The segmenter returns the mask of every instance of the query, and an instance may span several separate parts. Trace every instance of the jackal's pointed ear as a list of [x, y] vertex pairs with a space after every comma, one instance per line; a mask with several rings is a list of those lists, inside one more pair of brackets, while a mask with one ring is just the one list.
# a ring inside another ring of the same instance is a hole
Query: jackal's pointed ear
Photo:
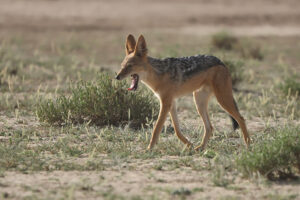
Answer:
[[138, 41], [135, 48], [135, 55], [140, 56], [146, 56], [147, 54], [147, 47], [146, 42], [143, 36], [144, 35], [140, 35], [138, 39]]
[[136, 44], [136, 43], [135, 39], [133, 35], [129, 34], [127, 37], [125, 46], [126, 52], [127, 55], [133, 52], [134, 52]]

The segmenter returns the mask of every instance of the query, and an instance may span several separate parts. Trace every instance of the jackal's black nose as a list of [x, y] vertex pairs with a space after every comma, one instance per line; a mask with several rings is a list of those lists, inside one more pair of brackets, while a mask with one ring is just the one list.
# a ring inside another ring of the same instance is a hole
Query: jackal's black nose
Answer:
[[120, 80], [120, 76], [118, 74], [115, 78], [118, 80]]

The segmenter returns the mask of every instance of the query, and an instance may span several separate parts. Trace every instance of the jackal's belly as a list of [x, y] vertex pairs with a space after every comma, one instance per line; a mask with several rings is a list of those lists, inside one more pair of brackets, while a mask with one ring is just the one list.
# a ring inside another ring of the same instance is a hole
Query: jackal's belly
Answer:
[[200, 71], [196, 73], [192, 76], [178, 84], [177, 85], [175, 89], [175, 96], [178, 97], [189, 94], [203, 87], [204, 86], [211, 87], [211, 86], [214, 82], [218, 81], [216, 78], [216, 74], [224, 74], [224, 77], [227, 76], [227, 68], [226, 68], [222, 65], [215, 65], [217, 66], [213, 66], [208, 69], [204, 71]]

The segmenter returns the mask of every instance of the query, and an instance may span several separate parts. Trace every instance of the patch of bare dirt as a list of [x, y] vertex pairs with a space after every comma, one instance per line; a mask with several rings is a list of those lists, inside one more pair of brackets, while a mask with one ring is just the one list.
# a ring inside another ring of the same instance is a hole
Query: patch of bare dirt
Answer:
[[32, 174], [25, 174], [17, 172], [6, 172], [4, 177], [0, 178], [1, 187], [0, 188], [0, 193], [5, 191], [8, 196], [17, 199], [23, 198], [27, 196], [41, 196], [51, 198], [60, 198], [75, 197], [75, 199], [96, 199], [112, 194], [127, 197], [139, 196], [141, 197], [150, 196], [154, 194], [161, 199], [166, 199], [171, 196], [176, 197], [176, 189], [178, 192], [182, 188], [191, 192], [188, 196], [188, 199], [215, 199], [233, 196], [238, 198], [247, 199], [256, 199], [265, 198], [269, 195], [275, 195], [288, 196], [298, 194], [300, 186], [292, 184], [287, 184], [273, 183], [272, 187], [262, 184], [258, 185], [249, 181], [232, 177], [233, 183], [228, 188], [215, 186], [212, 182], [209, 172], [205, 171], [198, 172], [187, 169], [178, 169], [171, 171], [159, 171], [151, 169], [147, 169], [136, 171], [131, 171], [122, 169], [118, 170], [95, 172], [67, 172], [55, 171], [50, 173], [46, 172], [40, 172]]

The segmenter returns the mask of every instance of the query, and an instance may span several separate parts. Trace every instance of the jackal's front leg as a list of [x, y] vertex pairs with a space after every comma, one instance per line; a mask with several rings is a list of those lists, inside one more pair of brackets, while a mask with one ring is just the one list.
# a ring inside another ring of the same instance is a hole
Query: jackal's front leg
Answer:
[[172, 101], [168, 99], [161, 99], [160, 104], [160, 112], [156, 124], [152, 133], [152, 137], [150, 143], [148, 147], [148, 149], [152, 149], [155, 144], [157, 143], [159, 135], [163, 127], [163, 125], [170, 110], [172, 105]]
[[171, 120], [173, 124], [175, 132], [178, 138], [185, 144], [189, 147], [193, 146], [192, 145], [192, 143], [188, 141], [188, 139], [183, 136], [180, 130], [179, 123], [177, 115], [176, 103], [174, 101], [172, 104], [172, 107], [170, 111]]

